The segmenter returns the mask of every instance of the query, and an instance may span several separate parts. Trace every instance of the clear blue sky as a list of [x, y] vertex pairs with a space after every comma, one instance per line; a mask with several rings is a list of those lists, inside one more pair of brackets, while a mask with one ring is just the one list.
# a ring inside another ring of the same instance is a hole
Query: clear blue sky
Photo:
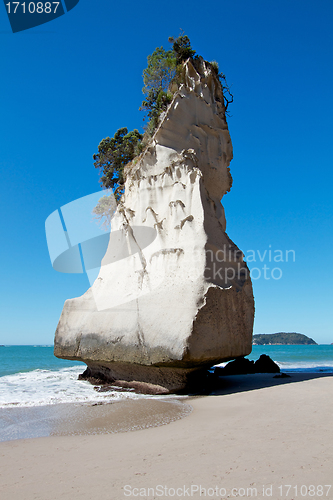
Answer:
[[[194, 49], [206, 59], [218, 61], [234, 92], [234, 102], [230, 108], [229, 127], [234, 148], [234, 159], [231, 164], [234, 186], [224, 199], [228, 234], [247, 255], [256, 251], [256, 262], [249, 262], [249, 267], [261, 269], [262, 277], [253, 281], [256, 304], [255, 333], [294, 331], [309, 335], [320, 343], [333, 343], [332, 310], [332, 249], [333, 113], [333, 2], [329, 0], [227, 0], [204, 2], [159, 3], [155, 1], [121, 2], [80, 0], [79, 4], [67, 14], [45, 25], [12, 35], [4, 6], [0, 8], [1, 79], [0, 164], [1, 243], [0, 344], [50, 344], [65, 300], [83, 294], [89, 285], [86, 275], [60, 274], [51, 268], [43, 226], [49, 214], [64, 204], [99, 190], [98, 173], [93, 166], [92, 156], [102, 138], [112, 135], [119, 127], [138, 128], [142, 127], [142, 116], [138, 109], [142, 100], [142, 72], [146, 65], [146, 57], [158, 46], [168, 47], [168, 36], [178, 36], [181, 28], [190, 38]], [[295, 250], [295, 263], [290, 257], [288, 263], [269, 262], [269, 250]], [[281, 267], [282, 279], [274, 280], [270, 274], [273, 267]], [[265, 264], [269, 268], [264, 279], [262, 268]], [[266, 257], [260, 262], [258, 251], [262, 257], [266, 249]]]

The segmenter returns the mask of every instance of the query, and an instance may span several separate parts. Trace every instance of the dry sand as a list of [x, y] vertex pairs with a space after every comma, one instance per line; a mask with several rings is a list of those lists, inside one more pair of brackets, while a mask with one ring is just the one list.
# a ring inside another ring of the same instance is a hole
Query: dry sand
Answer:
[[[264, 498], [296, 500], [304, 498], [320, 498], [333, 499], [333, 485], [328, 493], [328, 487], [333, 481], [332, 399], [333, 376], [299, 375], [286, 379], [272, 379], [273, 375], [224, 377], [221, 387], [215, 395], [197, 397], [190, 400], [194, 411], [184, 418], [163, 426], [123, 433], [48, 437], [11, 441], [0, 443], [0, 463], [1, 469], [0, 500], [30, 500], [81, 499], [118, 500], [126, 498], [165, 499], [174, 498]], [[103, 426], [107, 426], [107, 415]]]

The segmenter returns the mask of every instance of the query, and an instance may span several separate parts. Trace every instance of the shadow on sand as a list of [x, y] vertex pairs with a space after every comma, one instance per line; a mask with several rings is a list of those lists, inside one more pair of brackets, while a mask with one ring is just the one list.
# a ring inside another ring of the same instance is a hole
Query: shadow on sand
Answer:
[[215, 374], [210, 374], [208, 377], [204, 386], [200, 391], [190, 394], [194, 396], [209, 395], [225, 395], [261, 389], [286, 384], [303, 382], [309, 380], [326, 377], [333, 377], [333, 373], [326, 373], [292, 372], [287, 374], [283, 373], [276, 374], [272, 373], [229, 375], [219, 376]]

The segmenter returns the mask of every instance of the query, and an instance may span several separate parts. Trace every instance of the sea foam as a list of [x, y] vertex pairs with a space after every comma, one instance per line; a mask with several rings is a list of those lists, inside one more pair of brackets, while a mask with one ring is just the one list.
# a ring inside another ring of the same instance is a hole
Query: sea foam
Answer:
[[126, 391], [117, 390], [99, 393], [94, 388], [89, 382], [78, 380], [78, 376], [82, 371], [82, 366], [77, 366], [56, 370], [44, 370], [38, 369], [28, 372], [20, 373], [4, 376], [0, 378], [0, 408], [19, 407], [27, 407], [38, 406], [62, 403], [88, 403], [109, 402], [120, 400], [147, 397], [130, 390]]

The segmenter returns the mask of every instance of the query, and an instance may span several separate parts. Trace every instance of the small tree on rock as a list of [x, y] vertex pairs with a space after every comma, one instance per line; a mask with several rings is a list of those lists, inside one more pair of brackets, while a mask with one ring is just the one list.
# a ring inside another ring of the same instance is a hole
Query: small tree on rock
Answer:
[[147, 57], [148, 65], [143, 74], [144, 86], [142, 90], [145, 98], [140, 109], [145, 111], [149, 120], [147, 127], [148, 136], [152, 134], [158, 123], [158, 119], [161, 113], [166, 110], [172, 99], [172, 94], [168, 90], [169, 85], [176, 73], [176, 59], [173, 50], [165, 51], [163, 47], [158, 47], [152, 54]]
[[115, 134], [113, 138], [108, 137], [102, 140], [98, 147], [98, 153], [93, 155], [95, 169], [98, 168], [104, 173], [100, 179], [101, 184], [106, 188], [111, 188], [118, 202], [123, 191], [125, 179], [124, 176], [124, 168], [129, 162], [133, 160], [140, 151], [140, 144], [143, 136], [136, 129], [130, 132], [126, 127], [118, 130]]
[[192, 59], [195, 57], [196, 51], [192, 49], [191, 45], [190, 40], [186, 35], [182, 34], [177, 38], [175, 39], [172, 37], [169, 38], [169, 42], [173, 44], [173, 49], [176, 59], [177, 66], [188, 59]]
[[147, 58], [148, 64], [147, 68], [144, 70], [143, 75], [144, 84], [143, 91], [146, 97], [140, 109], [145, 111], [149, 120], [146, 131], [149, 137], [152, 135], [158, 124], [159, 117], [163, 111], [165, 111], [172, 100], [173, 95], [169, 91], [169, 87], [172, 80], [179, 80], [182, 68], [182, 63], [189, 58], [193, 59], [196, 53], [192, 48], [188, 37], [182, 34], [177, 39], [169, 38], [169, 42], [173, 44], [171, 50], [165, 51], [164, 47], [159, 47]]

